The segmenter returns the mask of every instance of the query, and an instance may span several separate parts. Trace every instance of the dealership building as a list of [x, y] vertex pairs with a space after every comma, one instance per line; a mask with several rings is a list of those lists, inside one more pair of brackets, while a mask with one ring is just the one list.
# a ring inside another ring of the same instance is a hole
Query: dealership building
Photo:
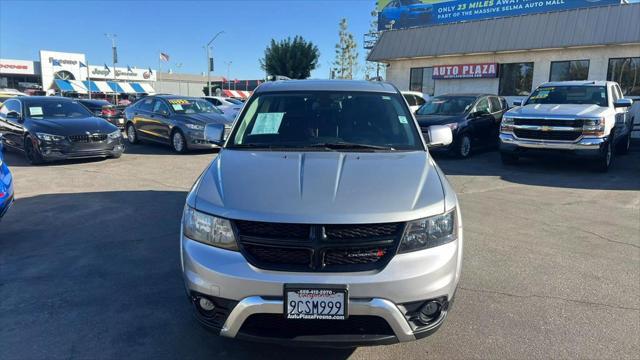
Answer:
[[490, 93], [504, 96], [511, 101], [525, 97], [537, 86], [547, 81], [578, 80], [610, 80], [619, 82], [626, 96], [640, 98], [640, 4], [618, 4], [468, 21], [383, 31], [367, 60], [387, 63], [386, 78], [402, 90], [411, 90], [433, 95], [452, 93]]

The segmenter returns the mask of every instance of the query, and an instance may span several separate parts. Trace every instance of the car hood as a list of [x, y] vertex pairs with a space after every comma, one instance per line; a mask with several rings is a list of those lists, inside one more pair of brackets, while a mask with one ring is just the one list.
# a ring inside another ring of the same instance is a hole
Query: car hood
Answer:
[[225, 118], [223, 114], [211, 113], [196, 113], [198, 114], [181, 115], [186, 119], [205, 124], [215, 123], [216, 124], [227, 124], [229, 121]]
[[72, 135], [80, 135], [88, 132], [92, 134], [99, 133], [110, 133], [119, 129], [100, 117], [88, 117], [86, 118], [53, 118], [31, 119], [31, 126], [29, 130], [32, 132], [43, 132], [55, 135], [67, 136]]
[[444, 212], [444, 195], [442, 183], [427, 152], [421, 151], [385, 153], [317, 152], [260, 152], [223, 149], [197, 183], [192, 205], [200, 211], [227, 218], [259, 221], [332, 224], [351, 223], [371, 223], [405, 221], [430, 216]]
[[464, 116], [456, 115], [416, 115], [416, 118], [420, 126], [423, 127], [434, 125], [439, 125], [457, 122]]
[[529, 104], [522, 107], [515, 108], [510, 110], [507, 115], [512, 116], [523, 116], [528, 117], [533, 116], [566, 117], [574, 118], [579, 116], [594, 117], [600, 117], [609, 109], [598, 105], [586, 104], [583, 105], [579, 104]]

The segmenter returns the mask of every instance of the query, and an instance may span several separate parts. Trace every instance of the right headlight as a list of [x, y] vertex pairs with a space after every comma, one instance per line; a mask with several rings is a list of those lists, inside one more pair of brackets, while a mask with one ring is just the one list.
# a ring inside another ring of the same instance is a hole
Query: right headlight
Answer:
[[502, 120], [501, 121], [501, 131], [503, 131], [508, 132], [513, 130], [514, 122], [514, 118], [510, 116], [503, 116]]
[[183, 217], [183, 232], [185, 236], [193, 240], [207, 244], [216, 247], [234, 251], [238, 251], [238, 247], [230, 221], [226, 219], [217, 217], [200, 212], [188, 206], [185, 206]]
[[61, 141], [65, 139], [65, 137], [64, 136], [56, 135], [45, 133], [37, 132], [36, 135], [40, 140], [54, 142]]
[[439, 246], [450, 242], [456, 239], [457, 234], [456, 229], [455, 218], [456, 208], [444, 214], [421, 219], [409, 222], [406, 229], [399, 248], [399, 253], [405, 253]]

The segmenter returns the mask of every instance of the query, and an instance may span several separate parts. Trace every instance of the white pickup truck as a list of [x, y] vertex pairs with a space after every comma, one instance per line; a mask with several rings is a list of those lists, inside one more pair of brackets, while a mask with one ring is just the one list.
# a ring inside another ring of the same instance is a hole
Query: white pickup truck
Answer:
[[591, 159], [594, 168], [601, 171], [608, 171], [615, 153], [623, 154], [629, 151], [633, 119], [628, 110], [633, 103], [632, 99], [625, 99], [618, 84], [614, 82], [600, 81], [568, 81], [564, 82], [551, 82], [540, 85], [526, 100], [503, 115], [500, 133], [500, 149], [503, 162], [507, 164], [514, 164], [522, 156], [550, 153], [573, 155]]

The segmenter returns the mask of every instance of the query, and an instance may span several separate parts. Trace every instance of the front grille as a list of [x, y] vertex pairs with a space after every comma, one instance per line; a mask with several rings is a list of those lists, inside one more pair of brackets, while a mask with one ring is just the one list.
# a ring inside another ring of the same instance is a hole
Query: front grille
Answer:
[[239, 221], [234, 222], [242, 252], [250, 263], [260, 268], [272, 270], [295, 271], [363, 271], [383, 268], [395, 254], [404, 229], [404, 223], [361, 224], [345, 225], [317, 225]]
[[540, 126], [570, 127], [583, 127], [583, 120], [569, 119], [565, 120], [553, 119], [532, 119], [514, 118], [514, 125]]
[[240, 332], [248, 335], [284, 339], [293, 339], [297, 337], [331, 335], [382, 335], [393, 336], [394, 332], [389, 325], [383, 318], [375, 316], [357, 315], [350, 316], [345, 320], [291, 320], [287, 319], [281, 314], [255, 314], [248, 317], [241, 327]]
[[515, 129], [514, 131], [515, 135], [519, 138], [525, 139], [546, 140], [569, 141], [573, 141], [577, 139], [582, 135], [582, 131], [545, 131], [535, 130]]
[[105, 141], [107, 138], [107, 134], [91, 134], [89, 135], [75, 135], [69, 136], [69, 140], [74, 143], [88, 143]]

